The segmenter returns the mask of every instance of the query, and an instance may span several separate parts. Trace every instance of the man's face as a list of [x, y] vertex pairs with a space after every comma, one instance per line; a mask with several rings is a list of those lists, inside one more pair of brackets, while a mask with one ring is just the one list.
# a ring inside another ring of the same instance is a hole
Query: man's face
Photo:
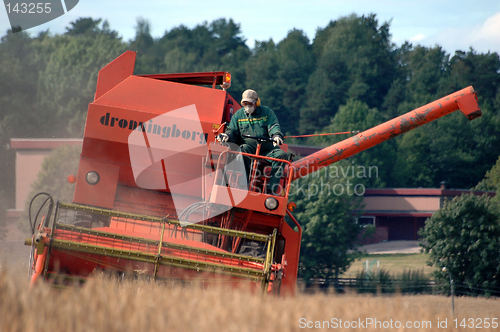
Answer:
[[243, 100], [242, 105], [244, 108], [246, 113], [248, 114], [252, 114], [255, 110], [255, 103], [250, 102], [246, 101], [244, 101]]

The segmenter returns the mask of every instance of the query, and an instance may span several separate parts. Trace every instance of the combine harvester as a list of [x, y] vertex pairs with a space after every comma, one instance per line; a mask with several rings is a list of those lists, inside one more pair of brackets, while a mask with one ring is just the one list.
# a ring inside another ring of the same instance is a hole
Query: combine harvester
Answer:
[[295, 293], [301, 240], [301, 226], [291, 213], [293, 204], [289, 200], [289, 192], [292, 181], [460, 109], [469, 120], [481, 116], [476, 94], [471, 86], [296, 161], [285, 161], [286, 166], [281, 182], [283, 190], [280, 197], [265, 193], [267, 157], [243, 154], [253, 160], [248, 183], [242, 161], [242, 153], [231, 147], [215, 143], [215, 138], [240, 105], [226, 90], [231, 84], [230, 73], [223, 72], [145, 75], [133, 75], [136, 53], [128, 51], [103, 68], [99, 74], [95, 99], [89, 106], [73, 203], [53, 202], [50, 195], [46, 200], [49, 204], [44, 218], [36, 225], [33, 221], [34, 236], [25, 243], [32, 246], [30, 261], [32, 284], [38, 279], [51, 280], [84, 280], [95, 271], [140, 275], [157, 280], [197, 281], [206, 284], [219, 280], [228, 283], [248, 282], [262, 292]]

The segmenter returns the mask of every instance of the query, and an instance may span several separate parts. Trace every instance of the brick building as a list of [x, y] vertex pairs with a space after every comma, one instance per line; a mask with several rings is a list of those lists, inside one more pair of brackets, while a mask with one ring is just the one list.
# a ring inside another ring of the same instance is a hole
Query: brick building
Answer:
[[485, 194], [493, 196], [493, 192], [471, 191], [467, 190], [447, 189], [443, 183], [440, 188], [432, 188], [428, 189], [418, 188], [398, 188], [376, 189], [366, 189], [364, 196], [364, 215], [360, 218], [360, 222], [366, 224], [372, 224], [376, 226], [377, 232], [373, 242], [379, 242], [385, 240], [418, 240], [418, 230], [425, 226], [425, 220], [442, 207], [445, 200], [464, 194], [473, 193], [477, 195], [481, 195]]

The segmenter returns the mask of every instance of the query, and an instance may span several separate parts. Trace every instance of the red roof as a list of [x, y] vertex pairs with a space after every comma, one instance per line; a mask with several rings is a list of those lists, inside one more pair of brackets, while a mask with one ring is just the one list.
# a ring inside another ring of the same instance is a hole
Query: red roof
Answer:
[[474, 191], [462, 189], [454, 189], [424, 188], [388, 188], [386, 189], [366, 189], [364, 195], [365, 196], [459, 196], [465, 194], [472, 193], [479, 196], [485, 194], [489, 196], [495, 196], [495, 192], [478, 191]]

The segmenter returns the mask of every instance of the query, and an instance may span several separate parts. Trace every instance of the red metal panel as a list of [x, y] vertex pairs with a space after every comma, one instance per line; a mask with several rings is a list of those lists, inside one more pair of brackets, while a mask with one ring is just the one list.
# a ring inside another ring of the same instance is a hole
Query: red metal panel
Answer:
[[133, 74], [135, 63], [136, 53], [131, 51], [127, 51], [106, 66], [100, 70], [98, 78], [95, 99], [99, 98], [117, 85], [121, 82], [128, 77]]
[[162, 74], [158, 74], [138, 75], [138, 76], [161, 80], [163, 80], [187, 84], [204, 85], [214, 85], [212, 84], [220, 85], [224, 83], [226, 78], [229, 74], [226, 72], [200, 72], [198, 73], [184, 73]]
[[[119, 167], [113, 164], [87, 159], [82, 157], [80, 160], [73, 202], [76, 203], [107, 208], [113, 208], [119, 171]], [[85, 179], [86, 175], [89, 171], [94, 171], [98, 172], [100, 176], [100, 180], [97, 184], [93, 185], [88, 184]]]
[[222, 118], [227, 92], [220, 90], [171, 82], [135, 76], [130, 76], [113, 89], [92, 104], [99, 105], [112, 106], [121, 109], [147, 113], [151, 114], [150, 119], [155, 115], [158, 115], [194, 104], [198, 112], [199, 118], [202, 122], [207, 122], [220, 125]]
[[[281, 290], [284, 295], [293, 295], [295, 291], [298, 270], [302, 229], [298, 223], [288, 210], [287, 213], [292, 220], [296, 225], [296, 230], [292, 229], [286, 222], [282, 223], [280, 230], [281, 235], [285, 238], [285, 255], [286, 263], [285, 272], [283, 277]], [[281, 257], [276, 257], [278, 261]]]
[[[246, 209], [271, 214], [283, 216], [285, 215], [288, 201], [287, 197], [266, 195], [261, 193], [238, 189], [224, 186], [214, 185], [210, 196], [210, 202], [212, 203], [229, 206], [236, 206], [239, 208]], [[278, 202], [278, 208], [272, 211], [265, 208], [264, 202], [268, 197], [274, 197]]]

